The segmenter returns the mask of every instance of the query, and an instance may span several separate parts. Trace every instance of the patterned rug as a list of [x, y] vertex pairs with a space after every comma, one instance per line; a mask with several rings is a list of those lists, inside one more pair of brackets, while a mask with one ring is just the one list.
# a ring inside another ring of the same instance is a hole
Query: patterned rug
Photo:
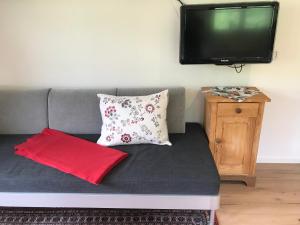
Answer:
[[191, 210], [146, 210], [124, 209], [93, 209], [45, 208], [0, 208], [0, 225], [15, 225], [19, 224], [30, 225], [86, 225], [209, 225], [209, 211]]

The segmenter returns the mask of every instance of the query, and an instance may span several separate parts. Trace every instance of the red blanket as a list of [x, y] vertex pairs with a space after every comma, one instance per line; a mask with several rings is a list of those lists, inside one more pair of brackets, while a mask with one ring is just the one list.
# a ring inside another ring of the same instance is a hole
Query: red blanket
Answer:
[[94, 184], [99, 184], [107, 173], [122, 160], [128, 156], [128, 154], [111, 148], [106, 147], [78, 138], [66, 134], [56, 130], [46, 128], [41, 133], [36, 135], [19, 145], [15, 146], [16, 154], [23, 156], [37, 162], [57, 169], [64, 172], [71, 174]]

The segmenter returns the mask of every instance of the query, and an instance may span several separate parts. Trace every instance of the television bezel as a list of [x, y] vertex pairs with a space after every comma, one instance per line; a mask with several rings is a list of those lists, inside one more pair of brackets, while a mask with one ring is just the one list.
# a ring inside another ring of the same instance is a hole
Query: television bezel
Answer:
[[[254, 2], [232, 3], [210, 4], [203, 4], [185, 5], [181, 6], [180, 11], [181, 18], [180, 19], [180, 55], [179, 60], [181, 64], [208, 64], [227, 65], [238, 64], [261, 63], [270, 63], [272, 62], [274, 47], [278, 16], [279, 6], [279, 2], [275, 1], [269, 2]], [[243, 57], [238, 58], [234, 57], [222, 58], [199, 58], [191, 60], [186, 58], [184, 54], [185, 42], [185, 25], [186, 17], [188, 10], [213, 10], [217, 8], [243, 8], [252, 7], [255, 6], [272, 6], [274, 9], [274, 13], [273, 22], [271, 30], [271, 36], [270, 45], [269, 49], [270, 53], [268, 57]]]

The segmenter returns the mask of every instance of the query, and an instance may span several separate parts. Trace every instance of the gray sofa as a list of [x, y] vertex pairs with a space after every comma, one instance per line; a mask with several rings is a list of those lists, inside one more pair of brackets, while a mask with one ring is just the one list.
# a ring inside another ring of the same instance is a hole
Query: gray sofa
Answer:
[[164, 209], [200, 209], [211, 210], [212, 224], [214, 212], [219, 206], [219, 176], [209, 149], [205, 132], [199, 124], [185, 123], [184, 113], [185, 109], [185, 89], [180, 87], [171, 87], [169, 91], [169, 100], [167, 120], [172, 146], [161, 146], [145, 144], [141, 145], [117, 146], [115, 148], [129, 153], [129, 157], [109, 173], [100, 185], [96, 186], [69, 175], [39, 164], [14, 154], [14, 146], [23, 142], [29, 137], [47, 127], [60, 130], [93, 142], [97, 140], [101, 131], [101, 118], [96, 93], [103, 93], [117, 95], [143, 95], [155, 93], [167, 88], [141, 88], [137, 89], [125, 88], [95, 89], [48, 89], [30, 90], [20, 89], [16, 90], [0, 88], [0, 206], [49, 207], [78, 207], [111, 208], [141, 208]]

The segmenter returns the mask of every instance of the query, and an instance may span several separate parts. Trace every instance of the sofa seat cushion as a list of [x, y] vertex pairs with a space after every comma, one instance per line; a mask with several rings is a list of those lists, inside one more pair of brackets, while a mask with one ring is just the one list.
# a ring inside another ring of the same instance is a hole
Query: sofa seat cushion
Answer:
[[[31, 135], [0, 135], [0, 192], [35, 192], [58, 193], [90, 193], [113, 194], [163, 194], [186, 195], [218, 195], [220, 182], [218, 173], [210, 151], [205, 133], [201, 126], [197, 124], [187, 124], [186, 130], [186, 134], [171, 134], [170, 137], [173, 146], [163, 146], [147, 144], [139, 145], [117, 146], [115, 148], [128, 153], [128, 158], [110, 172], [99, 186], [93, 185], [72, 176], [34, 162], [14, 154], [14, 146], [25, 141]], [[99, 135], [76, 135], [96, 143]]]

